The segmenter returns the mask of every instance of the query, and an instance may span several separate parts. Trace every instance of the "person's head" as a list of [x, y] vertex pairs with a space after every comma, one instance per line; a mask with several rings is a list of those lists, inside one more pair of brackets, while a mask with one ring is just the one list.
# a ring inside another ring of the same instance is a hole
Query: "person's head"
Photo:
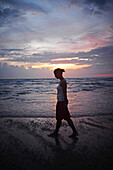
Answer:
[[65, 70], [63, 69], [58, 68], [54, 70], [54, 74], [57, 79], [63, 78], [62, 77], [63, 72], [65, 72]]

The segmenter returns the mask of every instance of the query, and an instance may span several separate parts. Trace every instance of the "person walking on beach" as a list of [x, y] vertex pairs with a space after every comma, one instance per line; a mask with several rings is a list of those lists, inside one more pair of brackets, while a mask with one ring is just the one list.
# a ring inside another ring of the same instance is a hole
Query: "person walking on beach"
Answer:
[[63, 69], [58, 68], [54, 70], [54, 74], [57, 79], [60, 79], [60, 82], [57, 88], [57, 98], [56, 113], [56, 120], [57, 120], [56, 124], [56, 128], [54, 132], [51, 134], [47, 136], [54, 137], [58, 136], [58, 133], [63, 119], [67, 121], [69, 125], [72, 129], [73, 133], [68, 137], [76, 137], [78, 134], [78, 132], [77, 132], [72, 120], [71, 121], [70, 114], [68, 108], [67, 104], [68, 106], [67, 92], [67, 85], [66, 81], [63, 76], [63, 72], [65, 72], [65, 70]]

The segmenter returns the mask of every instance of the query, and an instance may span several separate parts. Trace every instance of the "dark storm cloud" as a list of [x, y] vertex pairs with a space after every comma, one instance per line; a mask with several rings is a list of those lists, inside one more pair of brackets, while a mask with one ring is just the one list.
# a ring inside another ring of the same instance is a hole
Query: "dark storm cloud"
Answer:
[[5, 8], [6, 9], [1, 9], [0, 12], [0, 16], [3, 17], [18, 17], [23, 14], [17, 9]]
[[[0, 51], [0, 54], [1, 58], [7, 57], [8, 58], [7, 61], [12, 62], [20, 62], [27, 63], [25, 62], [32, 63], [45, 63], [58, 64], [63, 63], [67, 64], [71, 64], [71, 63], [80, 65], [83, 64], [90, 64], [95, 65], [97, 64], [110, 65], [108, 64], [113, 65], [113, 46], [108, 46], [104, 47], [100, 47], [96, 49], [94, 49], [88, 52], [70, 53], [54, 53], [52, 52], [34, 53], [30, 55], [29, 56], [29, 51], [27, 55], [25, 50], [18, 49], [14, 49], [14, 52], [13, 49], [5, 49]], [[62, 59], [64, 60], [59, 60]]]
[[86, 64], [94, 66], [103, 67], [107, 68], [108, 70], [108, 68], [113, 70], [113, 46], [105, 46], [107, 47], [102, 47], [92, 50], [89, 52], [83, 52], [68, 54], [69, 58], [78, 57], [78, 59], [65, 60], [65, 57], [63, 61], [53, 61], [50, 63], [55, 64], [62, 64], [60, 63], [71, 64], [82, 65]]
[[[17, 49], [17, 51], [15, 51], [16, 49], [7, 49], [4, 50], [4, 54], [2, 58], [4, 58], [5, 52], [7, 53], [8, 51], [9, 55], [5, 55], [10, 57], [9, 58], [4, 64], [0, 64], [0, 78], [15, 77], [31, 77], [35, 75], [35, 77], [37, 76], [35, 70], [37, 70], [37, 73], [42, 76], [41, 72], [46, 70], [43, 69], [45, 68], [39, 69], [34, 69], [30, 67], [29, 66], [29, 70], [25, 70], [24, 66], [19, 67], [19, 66], [8, 65], [7, 62], [12, 61], [16, 63], [17, 62], [22, 62], [26, 63], [26, 62], [30, 63], [34, 63], [38, 65], [40, 65], [40, 63], [44, 63], [48, 62], [51, 64], [66, 64], [85, 65], [90, 65], [90, 67], [84, 68], [83, 67], [80, 74], [87, 73], [87, 75], [92, 74], [112, 74], [113, 70], [113, 46], [105, 46], [107, 47], [102, 47], [95, 49], [92, 50], [88, 52], [70, 53], [54, 53], [46, 52], [42, 54], [37, 52], [38, 53], [34, 53], [30, 56], [24, 55], [25, 51], [24, 51], [23, 55], [18, 55], [18, 57], [13, 56], [12, 53], [12, 52], [16, 53], [20, 54], [18, 53], [22, 50], [21, 49]], [[49, 70], [47, 69], [45, 73], [43, 74], [44, 76], [47, 71], [49, 77], [51, 77]], [[52, 60], [55, 59], [60, 59], [62, 58], [65, 60]], [[73, 59], [74, 57], [78, 57], [78, 60], [77, 58]], [[69, 59], [71, 60], [67, 60], [67, 58]], [[2, 51], [3, 53], [3, 48]], [[0, 54], [1, 56], [1, 52]]]
[[0, 9], [0, 23], [1, 27], [2, 25], [10, 23], [15, 20], [21, 19], [22, 22], [24, 19], [24, 17], [22, 17], [24, 13], [22, 13], [24, 12], [17, 9], [6, 8], [4, 9]]
[[23, 49], [0, 49], [0, 51], [8, 52], [15, 51], [23, 51]]
[[105, 55], [106, 57], [106, 59], [109, 55], [113, 57], [113, 46], [107, 46], [103, 47], [100, 47], [96, 49], [94, 49], [87, 53], [91, 55], [96, 54], [101, 55], [99, 56]]
[[9, 58], [13, 56], [15, 57], [15, 55], [19, 55], [25, 50], [23, 49], [0, 49], [0, 56], [1, 58], [5, 57], [9, 57]]
[[85, 7], [87, 5], [91, 6], [92, 5], [98, 8], [98, 9], [105, 10], [110, 8], [111, 10], [111, 3], [113, 6], [113, 0], [69, 0], [68, 2], [72, 5], [82, 6]]
[[100, 9], [105, 10], [103, 9], [108, 9], [110, 6], [112, 2], [113, 4], [113, 1], [111, 0], [86, 0], [85, 3], [90, 5], [94, 4], [93, 5], [98, 7]]
[[41, 60], [37, 57], [30, 57], [23, 56], [19, 57], [15, 57], [11, 59], [6, 60], [9, 61], [18, 62], [22, 62], [27, 63], [25, 62], [32, 63], [37, 63]]
[[22, 1], [14, 0], [3, 0], [1, 1], [0, 10], [0, 25], [6, 24], [11, 22], [15, 20], [14, 19], [16, 20], [21, 19], [21, 21], [25, 19], [25, 15], [24, 17], [26, 11], [32, 11], [37, 12], [44, 13], [44, 14], [48, 12], [46, 11], [45, 10], [45, 9], [38, 5], [33, 3], [29, 3], [26, 1], [20, 0]]
[[95, 8], [90, 8], [86, 7], [84, 8], [84, 12], [90, 15], [102, 15], [103, 13], [101, 11], [97, 10], [93, 9]]
[[74, 6], [81, 7], [84, 9], [84, 12], [90, 15], [100, 15], [104, 14], [104, 11], [111, 11], [112, 14], [113, 4], [113, 0], [70, 0], [68, 1], [70, 5]]
[[38, 5], [35, 3], [30, 3], [26, 1], [20, 0], [22, 1], [16, 0], [3, 0], [2, 3], [5, 4], [11, 5], [11, 6], [16, 8], [17, 9], [22, 9], [26, 11], [31, 10], [33, 11], [37, 11], [41, 12], [46, 13], [45, 9], [44, 9], [39, 5]]
[[49, 72], [50, 71], [46, 68], [38, 69], [34, 69], [30, 67], [28, 67], [30, 68], [26, 70], [24, 67], [25, 66], [18, 67], [20, 66], [8, 65], [7, 63], [1, 64], [0, 62], [0, 79], [14, 78], [18, 79], [16, 78], [32, 78], [30, 77], [34, 78], [41, 77], [43, 75], [45, 77], [51, 77], [51, 74], [53, 73]]

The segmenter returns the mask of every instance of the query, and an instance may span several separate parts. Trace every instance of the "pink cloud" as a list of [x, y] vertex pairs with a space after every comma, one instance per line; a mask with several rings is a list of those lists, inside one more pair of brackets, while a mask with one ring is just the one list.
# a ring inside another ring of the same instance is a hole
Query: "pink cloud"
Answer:
[[[68, 42], [65, 41], [59, 42], [56, 44], [63, 45], [63, 48], [66, 44], [66, 49], [73, 52], [86, 51], [90, 51], [88, 50], [99, 48], [97, 47], [102, 47], [110, 45], [113, 45], [113, 41], [112, 39], [113, 35], [113, 31], [111, 27], [105, 27], [107, 28], [102, 28], [104, 29], [100, 32], [101, 31], [97, 32], [91, 32], [77, 39], [76, 38], [76, 42], [70, 42], [66, 41]], [[68, 45], [70, 46], [67, 46]]]
[[59, 42], [56, 44], [71, 44], [69, 45], [73, 44], [71, 45], [75, 44], [79, 44], [76, 42]]

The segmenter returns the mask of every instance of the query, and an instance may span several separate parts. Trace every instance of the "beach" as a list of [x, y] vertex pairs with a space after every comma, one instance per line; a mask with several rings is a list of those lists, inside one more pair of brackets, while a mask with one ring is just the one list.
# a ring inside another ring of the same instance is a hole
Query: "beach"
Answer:
[[13, 117], [1, 117], [0, 120], [0, 169], [3, 170], [58, 170], [56, 169], [63, 170], [80, 170], [84, 169], [93, 170], [113, 170], [113, 116], [108, 115], [104, 116], [99, 116], [72, 118], [73, 122], [76, 127], [79, 134], [78, 137], [72, 138], [67, 137], [72, 133], [72, 129], [68, 126], [67, 122], [63, 120], [61, 129], [60, 129], [58, 138], [47, 137], [48, 135], [54, 131], [55, 127], [56, 120], [55, 118], [51, 118]]
[[47, 79], [22, 79], [0, 80], [0, 170], [86, 170], [113, 170], [113, 99], [113, 78], [71, 78], [67, 79], [68, 87], [67, 91], [69, 103], [68, 105], [72, 120], [79, 134], [77, 138], [71, 138], [67, 137], [73, 132], [64, 119], [60, 129], [58, 138], [54, 138], [47, 136], [54, 131], [56, 124], [56, 106], [57, 98], [56, 89], [60, 81], [52, 78]]

